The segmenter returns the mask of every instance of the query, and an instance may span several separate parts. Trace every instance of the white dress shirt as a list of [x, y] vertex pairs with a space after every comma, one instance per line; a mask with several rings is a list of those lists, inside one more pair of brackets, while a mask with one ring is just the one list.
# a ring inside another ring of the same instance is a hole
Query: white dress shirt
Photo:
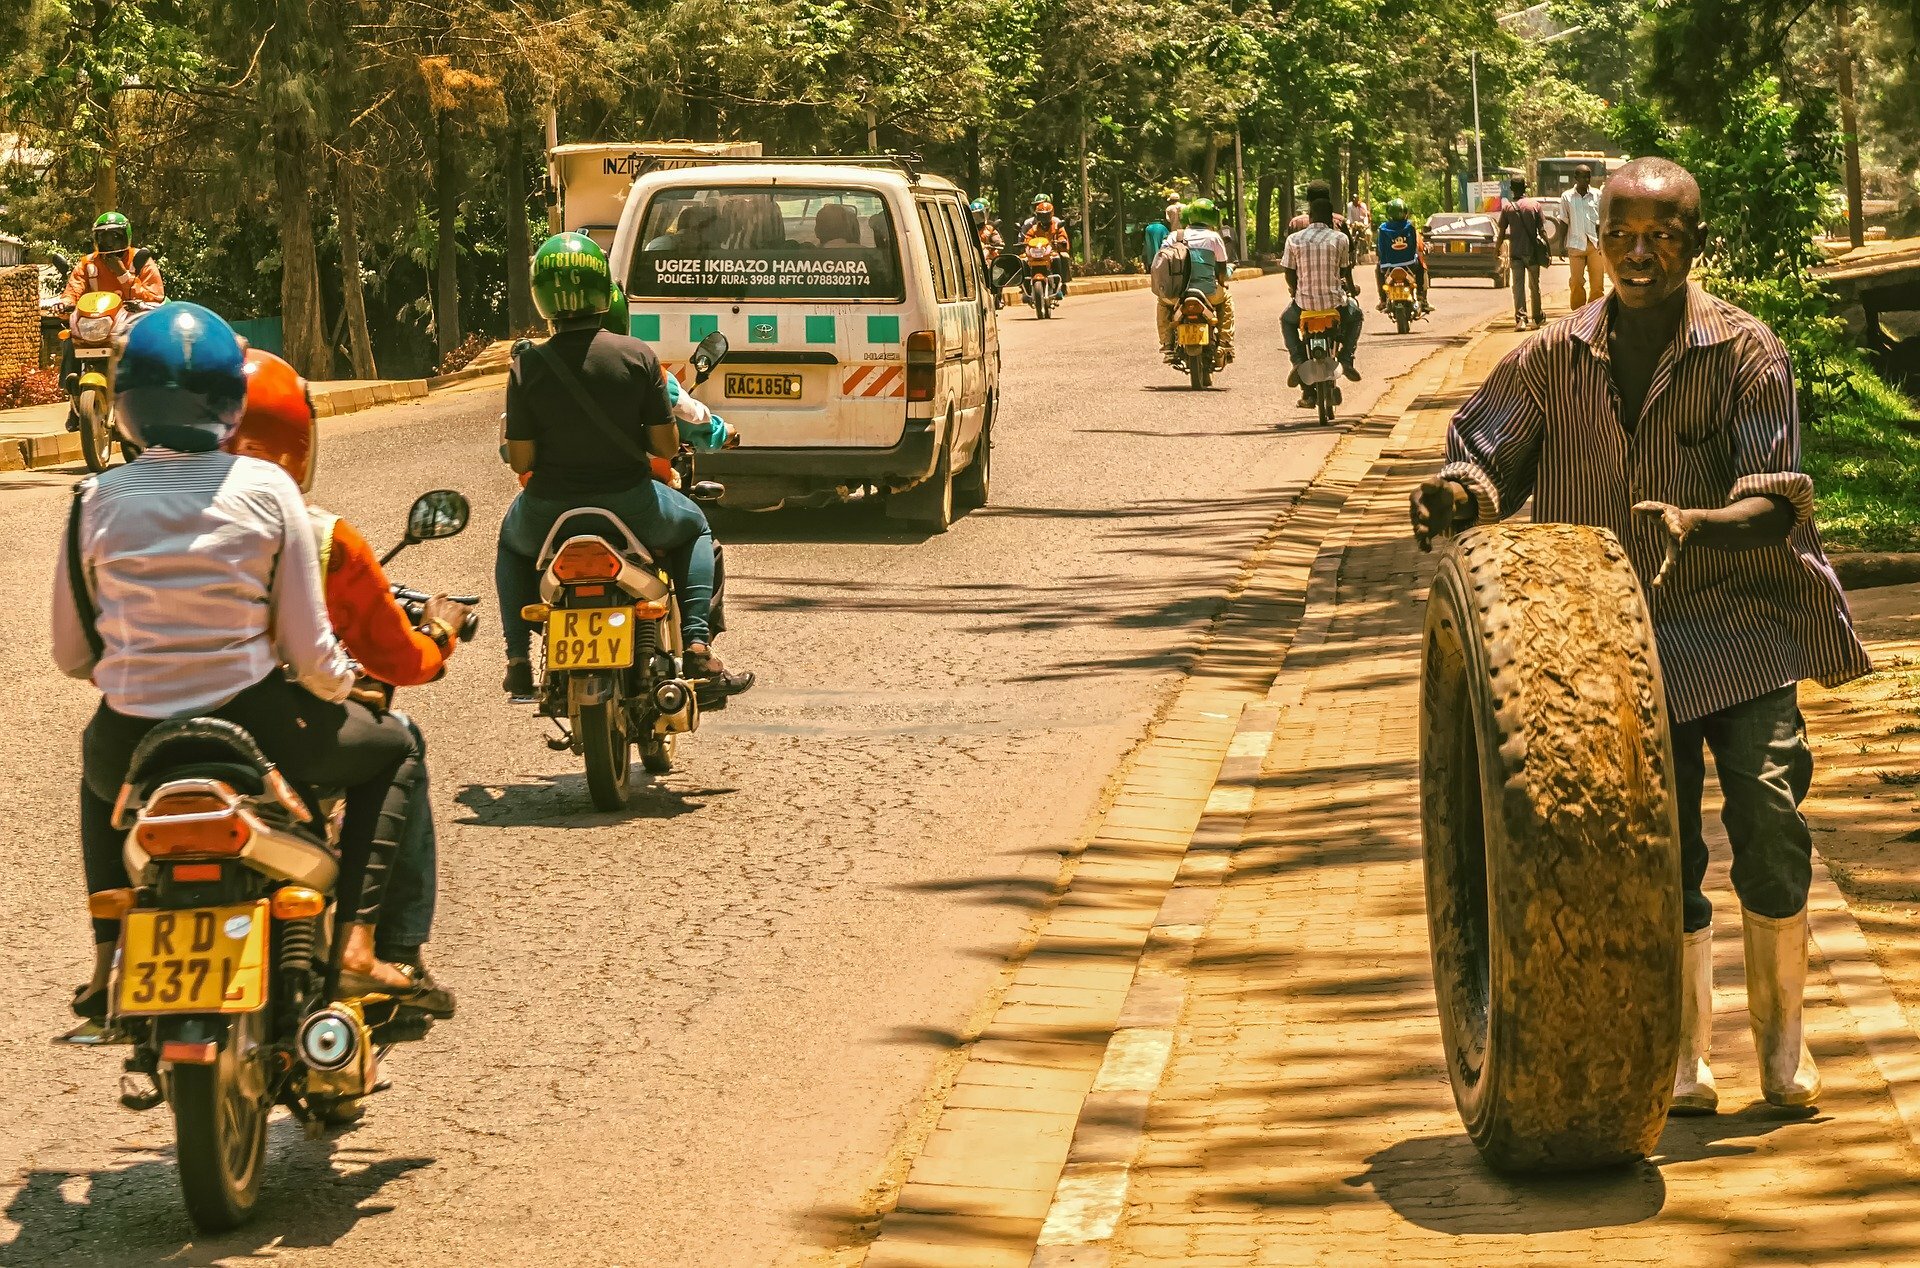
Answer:
[[1599, 247], [1599, 218], [1598, 207], [1601, 191], [1591, 186], [1583, 196], [1574, 188], [1567, 189], [1561, 196], [1567, 223], [1566, 249], [1570, 251], [1583, 251]]
[[68, 676], [93, 679], [111, 709], [130, 716], [165, 719], [213, 711], [285, 664], [290, 677], [322, 700], [344, 700], [354, 682], [351, 662], [330, 627], [314, 543], [302, 497], [292, 479], [273, 463], [219, 452], [190, 454], [155, 448], [81, 486], [80, 552], [104, 647], [97, 663], [73, 602], [63, 533], [52, 597], [54, 660]]

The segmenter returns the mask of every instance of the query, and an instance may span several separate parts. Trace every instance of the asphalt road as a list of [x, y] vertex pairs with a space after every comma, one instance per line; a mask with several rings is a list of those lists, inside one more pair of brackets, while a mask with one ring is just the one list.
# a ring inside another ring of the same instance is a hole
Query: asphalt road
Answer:
[[[276, 1119], [260, 1213], [240, 1234], [196, 1241], [177, 1198], [167, 1112], [134, 1115], [114, 1103], [118, 1056], [52, 1047], [88, 951], [73, 807], [79, 732], [95, 696], [50, 668], [46, 598], [71, 472], [0, 476], [0, 659], [18, 675], [0, 705], [0, 956], [12, 1024], [0, 1039], [0, 1263], [94, 1265], [241, 1261], [427, 1263], [762, 1265], [839, 1234], [922, 1105], [930, 1077], [989, 993], [1122, 759], [1165, 698], [1246, 555], [1312, 476], [1337, 437], [1291, 404], [1278, 330], [1285, 283], [1263, 278], [1238, 287], [1241, 360], [1199, 395], [1156, 360], [1145, 294], [1075, 298], [1048, 324], [1009, 309], [993, 503], [936, 539], [905, 532], [868, 507], [721, 519], [731, 571], [729, 662], [758, 670], [762, 684], [682, 746], [678, 772], [637, 794], [627, 814], [593, 813], [576, 758], [546, 749], [540, 724], [499, 696], [500, 654], [493, 622], [442, 683], [403, 695], [430, 738], [444, 875], [435, 970], [460, 992], [460, 1016], [389, 1062], [396, 1081], [358, 1128], [309, 1141], [291, 1120]], [[492, 535], [513, 488], [494, 458], [497, 387], [344, 418], [327, 426], [317, 498], [381, 542], [398, 535], [409, 498], [434, 486], [464, 489], [476, 506], [471, 532], [403, 555], [394, 576], [425, 588], [491, 594]], [[1491, 286], [1436, 287], [1444, 312], [1405, 338], [1368, 332], [1343, 418], [1357, 417], [1391, 379], [1505, 302]]]

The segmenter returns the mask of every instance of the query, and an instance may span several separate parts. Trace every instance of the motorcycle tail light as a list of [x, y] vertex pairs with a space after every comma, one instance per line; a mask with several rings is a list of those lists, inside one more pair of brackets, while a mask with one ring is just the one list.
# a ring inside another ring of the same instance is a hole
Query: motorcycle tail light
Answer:
[[906, 341], [906, 399], [910, 402], [928, 402], [934, 399], [937, 362], [937, 337], [933, 330], [911, 332]]
[[318, 916], [325, 910], [326, 896], [310, 888], [288, 884], [277, 890], [272, 895], [270, 908], [273, 919], [288, 920]]
[[223, 865], [219, 863], [183, 863], [172, 866], [171, 879], [177, 883], [217, 882], [221, 878]]
[[235, 856], [241, 853], [252, 838], [252, 825], [239, 807], [227, 807], [216, 812], [166, 813], [162, 818], [151, 805], [134, 829], [136, 841], [151, 858], [186, 856]]
[[160, 1058], [163, 1062], [210, 1065], [218, 1061], [219, 1045], [213, 1041], [196, 1042], [179, 1040], [167, 1040], [161, 1045]]
[[551, 564], [552, 574], [563, 583], [587, 580], [610, 580], [618, 577], [622, 561], [608, 546], [597, 540], [578, 539], [565, 543]]
[[1183, 317], [1190, 320], [1204, 320], [1206, 316], [1205, 306], [1197, 300], [1190, 299], [1184, 302], [1182, 313]]
[[571, 594], [576, 597], [603, 597], [606, 593], [606, 583], [596, 583], [589, 585], [579, 585], [572, 588]]
[[113, 920], [122, 918], [135, 906], [137, 892], [131, 888], [116, 888], [91, 893], [88, 897], [88, 911], [91, 918]]

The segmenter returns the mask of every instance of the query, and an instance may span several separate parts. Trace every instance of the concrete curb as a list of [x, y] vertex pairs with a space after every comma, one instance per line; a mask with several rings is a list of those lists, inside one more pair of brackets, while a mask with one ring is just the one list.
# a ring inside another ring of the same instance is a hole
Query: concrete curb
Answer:
[[410, 379], [379, 382], [357, 387], [328, 390], [322, 385], [316, 385], [312, 397], [317, 418], [341, 416], [384, 405], [422, 398], [428, 394], [430, 379]]
[[1905, 584], [1920, 581], [1920, 552], [1840, 552], [1829, 555], [1829, 560], [1844, 588], [1850, 591]]
[[1394, 416], [1413, 400], [1431, 357], [1399, 379], [1367, 417], [1343, 434], [1319, 474], [1288, 503], [1251, 557], [1177, 697], [1122, 768], [1119, 789], [1031, 946], [1013, 962], [1010, 985], [967, 1050], [933, 1126], [862, 1260], [868, 1267], [1061, 1268], [1106, 1262], [1107, 1245], [1121, 1219], [1153, 1091], [1164, 1073], [1185, 1001], [1185, 970], [1246, 827], [1255, 783], [1280, 714], [1266, 697], [1316, 588], [1329, 584], [1321, 548], [1393, 431]]

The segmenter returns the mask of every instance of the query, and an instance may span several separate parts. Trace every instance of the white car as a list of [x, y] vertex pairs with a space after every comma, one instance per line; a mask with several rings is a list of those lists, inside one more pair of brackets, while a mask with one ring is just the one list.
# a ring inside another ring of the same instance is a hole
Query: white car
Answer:
[[885, 495], [888, 513], [943, 532], [959, 506], [983, 505], [988, 496], [1000, 366], [997, 322], [983, 258], [962, 190], [944, 178], [918, 173], [911, 162], [717, 161], [644, 175], [635, 181], [615, 235], [610, 261], [628, 296], [630, 332], [654, 346], [665, 364], [691, 388], [691, 349], [710, 330], [725, 333], [732, 348], [722, 367], [695, 395], [740, 432], [742, 447], [700, 457], [699, 474], [727, 485], [726, 504], [752, 509], [825, 504], [863, 494]]

